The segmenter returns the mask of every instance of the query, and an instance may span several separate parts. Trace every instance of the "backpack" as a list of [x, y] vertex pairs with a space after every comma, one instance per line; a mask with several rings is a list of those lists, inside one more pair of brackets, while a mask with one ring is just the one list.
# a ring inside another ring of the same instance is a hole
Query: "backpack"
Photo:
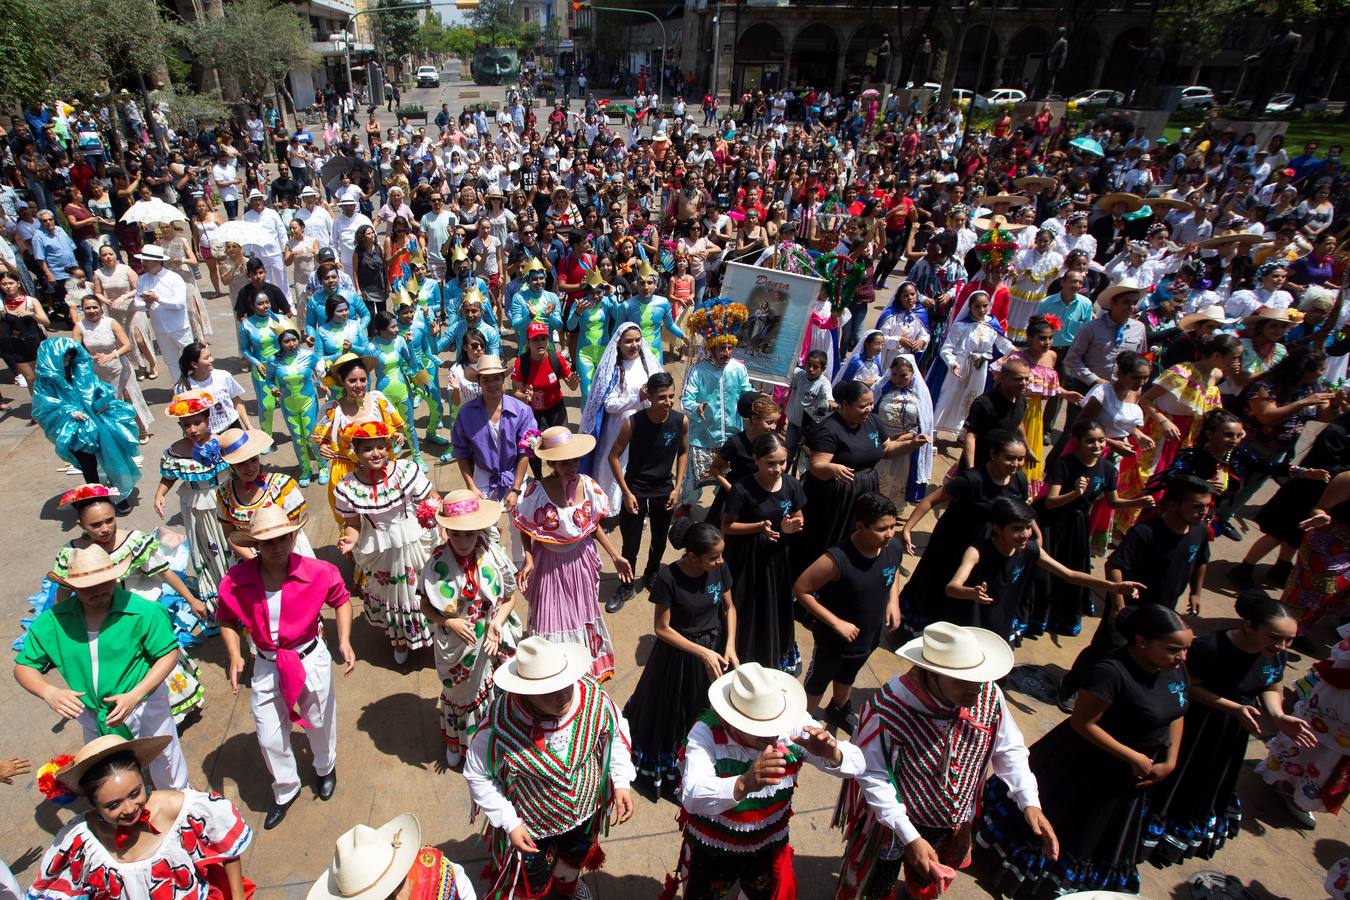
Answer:
[[[524, 385], [529, 386], [533, 367], [533, 360], [528, 350], [518, 357], [521, 371], [521, 380]], [[561, 380], [563, 376], [559, 355], [551, 348], [547, 353], [547, 360], [553, 373]]]

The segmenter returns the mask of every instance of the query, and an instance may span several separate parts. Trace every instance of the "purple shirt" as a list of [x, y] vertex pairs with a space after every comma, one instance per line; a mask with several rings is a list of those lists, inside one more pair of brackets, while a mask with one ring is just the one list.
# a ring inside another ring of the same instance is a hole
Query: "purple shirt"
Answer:
[[1330, 256], [1326, 257], [1321, 264], [1315, 263], [1310, 254], [1301, 257], [1292, 262], [1288, 267], [1288, 280], [1296, 284], [1306, 286], [1312, 284], [1324, 284], [1333, 278], [1333, 261]]
[[500, 421], [500, 438], [495, 442], [482, 397], [471, 400], [460, 408], [452, 430], [452, 445], [455, 459], [470, 459], [474, 470], [485, 470], [490, 477], [487, 493], [490, 499], [501, 500], [514, 486], [515, 467], [522, 454], [519, 443], [522, 434], [536, 427], [534, 415], [529, 406], [509, 395], [503, 395]]

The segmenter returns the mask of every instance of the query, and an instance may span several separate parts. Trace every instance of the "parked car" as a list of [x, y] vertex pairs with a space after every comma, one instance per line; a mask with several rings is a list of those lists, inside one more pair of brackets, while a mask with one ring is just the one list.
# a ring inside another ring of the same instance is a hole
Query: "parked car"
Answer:
[[[1293, 107], [1295, 95], [1289, 92], [1283, 92], [1272, 95], [1265, 108], [1265, 113], [1278, 113], [1290, 111]], [[1309, 112], [1325, 112], [1327, 108], [1327, 103], [1325, 99], [1317, 98], [1308, 98], [1304, 100], [1303, 110]], [[1251, 106], [1251, 100], [1243, 100], [1234, 104], [1234, 108], [1241, 112], [1245, 113], [1249, 111]]]
[[439, 87], [441, 82], [440, 71], [434, 66], [426, 65], [418, 68], [416, 75], [416, 83], [419, 88], [428, 87]]
[[974, 98], [974, 109], [988, 111], [1025, 101], [1028, 97], [1025, 92], [1017, 89], [1001, 88], [992, 91], [986, 95], [977, 94]]
[[1108, 89], [1095, 89], [1084, 92], [1072, 97], [1070, 102], [1075, 102], [1080, 108], [1109, 107], [1120, 106], [1124, 101], [1124, 96], [1121, 92]]
[[[969, 103], [973, 96], [973, 92], [967, 89], [957, 88], [952, 89], [952, 101]], [[930, 91], [935, 97], [941, 93], [941, 84], [932, 82], [924, 82], [919, 88]], [[906, 89], [913, 90], [914, 86], [912, 82], [906, 84]]]
[[1208, 87], [1195, 85], [1182, 87], [1177, 109], [1210, 109], [1217, 105], [1217, 101], [1214, 91]]

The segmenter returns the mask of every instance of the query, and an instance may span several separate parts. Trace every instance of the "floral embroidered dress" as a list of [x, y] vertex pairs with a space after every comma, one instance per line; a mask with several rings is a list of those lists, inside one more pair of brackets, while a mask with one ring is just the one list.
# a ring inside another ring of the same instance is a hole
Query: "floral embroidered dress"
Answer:
[[1043, 411], [1046, 400], [1058, 395], [1062, 390], [1058, 374], [1053, 367], [1036, 364], [1021, 351], [1015, 351], [994, 364], [992, 371], [997, 374], [1010, 359], [1018, 359], [1026, 363], [1031, 369], [1025, 395], [1027, 403], [1026, 412], [1022, 423], [1030, 446], [1035, 452], [1035, 462], [1028, 464], [1025, 468], [1030, 487], [1030, 496], [1034, 499], [1039, 497], [1044, 487], [1045, 467], [1045, 453], [1041, 451], [1044, 430]]
[[430, 626], [421, 612], [418, 588], [421, 573], [435, 546], [436, 530], [423, 528], [416, 518], [416, 507], [432, 490], [430, 482], [417, 464], [407, 459], [393, 461], [373, 485], [358, 470], [346, 476], [334, 491], [338, 515], [360, 519], [360, 534], [351, 552], [360, 578], [366, 620], [386, 633], [395, 650], [411, 650], [433, 645]]
[[178, 455], [170, 444], [161, 457], [160, 470], [162, 478], [179, 481], [180, 511], [189, 546], [190, 567], [187, 575], [196, 581], [195, 590], [210, 612], [213, 625], [217, 589], [229, 565], [228, 546], [217, 516], [216, 492], [228, 478], [229, 465], [215, 453], [216, 462], [208, 462], [208, 452], [186, 457]]
[[35, 880], [28, 892], [28, 900], [220, 900], [229, 895], [222, 865], [241, 856], [252, 841], [252, 832], [233, 803], [221, 796], [188, 789], [183, 792], [183, 806], [172, 828], [166, 831], [157, 850], [148, 858], [132, 862], [120, 861], [101, 843], [82, 814], [60, 830], [45, 854]]
[[431, 626], [435, 666], [443, 687], [439, 700], [441, 731], [449, 750], [464, 755], [493, 695], [493, 675], [497, 666], [513, 656], [516, 644], [523, 635], [522, 624], [513, 610], [502, 625], [500, 646], [495, 654], [488, 655], [483, 650], [489, 624], [502, 604], [510, 600], [517, 587], [514, 564], [495, 536], [495, 528], [480, 532], [478, 544], [471, 558], [460, 560], [449, 543], [438, 546], [422, 571], [421, 590], [433, 607], [447, 616], [463, 619], [474, 631], [477, 641], [471, 645], [450, 629], [437, 624]]
[[358, 419], [376, 417], [397, 432], [401, 432], [407, 427], [401, 415], [381, 392], [373, 390], [367, 393], [361, 406], [355, 416], [349, 416], [344, 413], [339, 401], [335, 400], [326, 405], [320, 414], [318, 426], [310, 436], [310, 440], [321, 448], [326, 445], [338, 455], [329, 463], [330, 479], [328, 490], [329, 503], [336, 517], [340, 518], [336, 506], [335, 495], [337, 486], [358, 467], [349, 439], [344, 434], [348, 425]]
[[[237, 490], [237, 484], [233, 479], [217, 491], [218, 516], [223, 525], [228, 525], [239, 531], [249, 531], [254, 514], [268, 506], [277, 506], [282, 508], [293, 522], [299, 522], [306, 514], [307, 502], [295, 479], [281, 472], [262, 472], [261, 477], [261, 491], [255, 499], [247, 504], [240, 500]], [[294, 552], [314, 559], [315, 555], [306, 533], [302, 530], [296, 533]]]
[[1330, 658], [1314, 665], [1314, 672], [1298, 684], [1314, 683], [1311, 690], [1296, 702], [1291, 714], [1307, 722], [1317, 737], [1317, 745], [1311, 748], [1300, 747], [1284, 734], [1277, 734], [1267, 745], [1269, 753], [1260, 771], [1264, 780], [1291, 799], [1294, 805], [1305, 811], [1338, 813], [1350, 792], [1350, 624], [1337, 629], [1341, 640], [1332, 648]]
[[[589, 649], [592, 659], [591, 674], [602, 683], [614, 673], [614, 648], [598, 602], [600, 563], [593, 536], [601, 520], [611, 514], [605, 493], [590, 477], [580, 474], [582, 499], [576, 506], [557, 507], [539, 480], [531, 481], [512, 516], [513, 524], [532, 540], [530, 549], [533, 567], [524, 592], [530, 608], [528, 634], [546, 636], [550, 641], [579, 643]], [[565, 490], [569, 501], [576, 496], [576, 484], [569, 483]]]

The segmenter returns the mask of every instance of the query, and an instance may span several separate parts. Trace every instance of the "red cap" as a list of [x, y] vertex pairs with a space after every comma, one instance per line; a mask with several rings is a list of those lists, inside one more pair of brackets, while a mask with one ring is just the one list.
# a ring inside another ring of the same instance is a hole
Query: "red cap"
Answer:
[[1295, 177], [1297, 173], [1293, 168], [1286, 168], [1281, 172], [1285, 175], [1289, 177]]
[[548, 329], [546, 325], [540, 322], [531, 322], [527, 328], [527, 340], [533, 339], [537, 337], [548, 337]]

